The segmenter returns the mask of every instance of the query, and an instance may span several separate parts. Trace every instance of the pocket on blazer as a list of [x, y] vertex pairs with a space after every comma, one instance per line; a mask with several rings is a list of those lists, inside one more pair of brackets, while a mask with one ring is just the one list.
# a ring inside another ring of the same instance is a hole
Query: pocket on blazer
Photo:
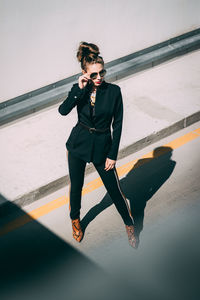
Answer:
[[107, 132], [109, 133], [106, 133], [106, 140], [108, 143], [112, 143], [112, 141], [111, 132]]
[[77, 125], [75, 125], [72, 129], [69, 137], [66, 143], [71, 145], [73, 148], [75, 145], [75, 143], [77, 139], [79, 133], [81, 129], [81, 127]]
[[112, 141], [111, 132], [108, 132], [105, 137], [105, 150], [109, 151], [107, 150], [109, 150], [112, 143]]

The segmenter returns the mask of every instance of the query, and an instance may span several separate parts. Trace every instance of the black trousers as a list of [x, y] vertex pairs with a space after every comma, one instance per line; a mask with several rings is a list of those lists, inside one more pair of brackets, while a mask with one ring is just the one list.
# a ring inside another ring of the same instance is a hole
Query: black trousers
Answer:
[[[133, 220], [131, 216], [130, 211], [127, 200], [124, 195], [121, 189], [117, 172], [115, 167], [109, 170], [108, 171], [104, 170], [105, 162], [97, 165], [93, 163], [103, 182], [106, 189], [117, 209], [123, 220], [125, 225], [133, 225]], [[76, 219], [80, 217], [81, 201], [81, 197], [82, 189], [84, 182], [84, 177], [86, 162], [76, 157], [68, 150], [68, 162], [70, 181], [70, 188], [69, 195], [70, 201], [69, 205], [70, 211], [70, 219]]]

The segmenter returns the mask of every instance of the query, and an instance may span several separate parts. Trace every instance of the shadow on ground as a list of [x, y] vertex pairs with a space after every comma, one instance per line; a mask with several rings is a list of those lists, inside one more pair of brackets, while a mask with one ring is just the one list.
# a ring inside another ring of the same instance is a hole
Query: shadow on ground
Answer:
[[114, 282], [103, 269], [80, 252], [51, 232], [37, 221], [33, 219], [21, 209], [7, 200], [3, 195], [0, 195], [0, 201], [1, 205], [0, 234], [0, 299], [74, 299], [100, 299], [105, 298], [105, 291], [109, 292], [114, 299], [118, 295], [115, 295], [116, 288]]
[[[88, 258], [51, 232], [37, 221], [33, 220], [21, 209], [17, 207], [1, 196], [0, 201], [9, 203], [9, 215], [5, 216], [5, 211], [1, 212], [0, 229], [0, 300], [7, 300], [18, 299], [22, 300], [43, 299], [97, 300], [103, 299], [116, 300], [120, 299], [153, 300], [167, 299], [181, 300], [190, 299], [195, 300], [199, 299], [199, 270], [200, 264], [199, 255], [200, 249], [199, 234], [200, 222], [199, 218], [200, 206], [198, 196], [194, 199], [189, 199], [188, 204], [162, 219], [158, 226], [146, 228], [146, 237], [141, 248], [136, 251], [122, 251], [115, 262], [119, 265], [118, 269], [112, 277]], [[135, 209], [134, 214], [138, 213], [138, 227], [140, 232], [143, 226], [144, 210], [147, 202], [170, 176], [175, 166], [175, 162], [171, 160], [172, 150], [157, 148], [154, 152], [155, 159], [139, 160], [133, 168], [121, 182], [125, 194], [130, 201], [131, 206]], [[107, 194], [100, 204], [92, 208], [85, 217], [85, 224], [89, 222], [104, 209], [113, 203]], [[16, 216], [27, 220], [26, 224], [17, 228], [12, 228], [11, 223]], [[114, 247], [112, 252], [107, 252], [111, 261], [116, 254]]]
[[[139, 237], [141, 232], [143, 228], [144, 217], [144, 213], [147, 201], [149, 201], [156, 192], [165, 182], [170, 176], [175, 168], [176, 162], [171, 160], [172, 152], [172, 148], [168, 147], [159, 147], [154, 149], [152, 158], [140, 159], [137, 162], [124, 178], [120, 180], [120, 185], [123, 192], [130, 202], [131, 212], [134, 218], [135, 230], [137, 238], [139, 245]], [[107, 193], [99, 204], [95, 205], [84, 217], [81, 221], [81, 223], [84, 229], [85, 230], [89, 223], [99, 214], [105, 209], [113, 204], [113, 203], [110, 197]]]
[[[119, 251], [113, 247], [112, 254], [114, 258], [114, 266], [119, 265], [115, 274], [126, 281], [129, 286], [126, 299], [145, 299], [180, 300], [187, 299], [198, 300], [200, 297], [199, 287], [200, 249], [200, 242], [199, 238], [200, 230], [200, 192], [198, 196], [198, 190], [189, 197], [187, 203], [181, 204], [181, 198], [179, 207], [171, 211], [169, 215], [166, 215], [159, 219], [159, 223], [152, 222], [144, 231], [142, 246], [135, 250], [130, 254], [121, 246]], [[123, 192], [130, 201], [138, 237], [143, 229], [144, 215], [145, 208], [147, 203], [166, 181], [172, 173], [177, 163], [171, 159], [172, 151], [171, 147], [157, 147], [153, 153], [153, 158], [139, 159], [132, 169], [120, 182]], [[107, 193], [100, 203], [94, 206], [85, 216], [82, 220], [85, 229], [91, 221], [106, 208], [113, 204]], [[189, 174], [185, 174], [186, 178]], [[120, 237], [118, 240], [120, 245]], [[115, 257], [117, 251], [117, 259]]]

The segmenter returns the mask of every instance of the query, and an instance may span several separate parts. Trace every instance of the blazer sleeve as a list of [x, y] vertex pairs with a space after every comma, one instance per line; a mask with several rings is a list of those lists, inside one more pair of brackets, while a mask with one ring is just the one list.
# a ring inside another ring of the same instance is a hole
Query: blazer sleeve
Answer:
[[78, 101], [79, 101], [84, 97], [86, 89], [85, 86], [83, 89], [79, 88], [79, 87], [78, 83], [74, 83], [70, 91], [69, 92], [67, 97], [59, 107], [58, 110], [61, 115], [66, 115], [77, 105]]
[[119, 92], [117, 98], [116, 104], [115, 106], [113, 119], [112, 126], [113, 131], [112, 134], [112, 142], [111, 147], [107, 155], [107, 157], [113, 160], [116, 160], [117, 158], [120, 140], [121, 138], [122, 127], [123, 121], [123, 103], [121, 91], [120, 86], [119, 88]]

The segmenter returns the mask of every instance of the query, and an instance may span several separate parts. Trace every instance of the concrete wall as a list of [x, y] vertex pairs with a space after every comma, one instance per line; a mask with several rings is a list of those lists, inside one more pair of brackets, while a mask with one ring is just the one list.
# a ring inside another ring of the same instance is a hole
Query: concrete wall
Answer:
[[76, 50], [80, 41], [95, 42], [100, 48], [101, 54], [106, 62], [131, 53], [200, 27], [200, 1], [196, 0], [114, 0], [102, 0], [98, 1], [92, 0], [16, 0], [0, 0], [0, 97], [0, 102], [4, 101], [70, 76], [80, 71], [80, 67], [76, 59]]

